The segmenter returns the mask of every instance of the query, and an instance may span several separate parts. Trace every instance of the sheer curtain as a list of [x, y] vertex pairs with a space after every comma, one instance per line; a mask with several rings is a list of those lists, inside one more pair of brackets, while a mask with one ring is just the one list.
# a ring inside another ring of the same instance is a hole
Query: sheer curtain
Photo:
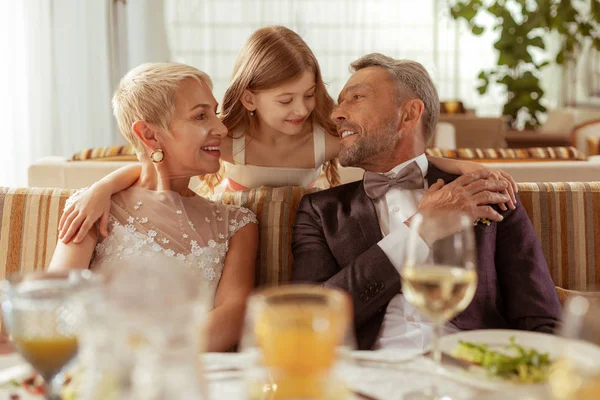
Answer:
[[112, 144], [115, 135], [110, 106], [110, 99], [112, 90], [109, 21], [112, 0], [81, 1], [77, 0], [29, 0], [25, 1], [1, 1], [0, 6], [0, 51], [6, 61], [0, 64], [0, 86], [4, 90], [0, 118], [3, 123], [0, 138], [4, 145], [0, 151], [0, 186], [26, 186], [27, 166], [41, 157], [50, 155], [67, 157], [84, 148]]
[[0, 89], [2, 93], [0, 100], [0, 121], [2, 121], [0, 155], [0, 186], [12, 185], [25, 180], [26, 170], [18, 168], [22, 163], [21, 157], [28, 157], [29, 144], [26, 133], [28, 129], [26, 115], [27, 103], [27, 91], [25, 47], [26, 39], [24, 35], [25, 28], [24, 23], [24, 9], [23, 2], [5, 1], [1, 3], [0, 18], [0, 50], [3, 60], [0, 64]]

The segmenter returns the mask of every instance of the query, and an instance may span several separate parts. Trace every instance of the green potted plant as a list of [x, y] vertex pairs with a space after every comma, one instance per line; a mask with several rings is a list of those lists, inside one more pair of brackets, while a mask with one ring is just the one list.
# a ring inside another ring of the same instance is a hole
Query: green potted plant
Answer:
[[[511, 129], [526, 128], [534, 128], [540, 124], [539, 119], [547, 110], [542, 103], [544, 92], [540, 86], [540, 73], [543, 68], [552, 63], [562, 65], [566, 68], [573, 68], [586, 45], [586, 41], [591, 41], [594, 48], [600, 51], [600, 2], [596, 0], [499, 0], [492, 1], [475, 0], [460, 0], [451, 2], [450, 15], [456, 20], [465, 20], [475, 36], [484, 33], [485, 28], [477, 24], [476, 17], [481, 13], [488, 13], [495, 17], [496, 22], [491, 29], [500, 33], [494, 46], [498, 51], [497, 65], [490, 69], [481, 71], [478, 76], [482, 84], [477, 89], [481, 95], [486, 93], [491, 82], [505, 86], [509, 98], [503, 108], [503, 113]], [[560, 50], [555, 54], [548, 54], [543, 36], [556, 32], [560, 40]], [[532, 50], [538, 48], [544, 55], [543, 60], [534, 60]]]

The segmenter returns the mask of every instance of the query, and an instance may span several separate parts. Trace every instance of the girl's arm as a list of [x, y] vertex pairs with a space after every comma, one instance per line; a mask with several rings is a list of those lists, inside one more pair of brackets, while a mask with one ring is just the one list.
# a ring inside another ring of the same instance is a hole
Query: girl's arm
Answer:
[[73, 242], [77, 244], [81, 242], [96, 221], [100, 220], [99, 227], [100, 234], [105, 237], [108, 235], [108, 224], [110, 209], [110, 199], [113, 194], [125, 189], [129, 187], [139, 179], [141, 172], [141, 167], [138, 163], [134, 165], [126, 166], [114, 171], [94, 184], [73, 203], [65, 209], [59, 223], [59, 239], [66, 244], [74, 237]]
[[98, 238], [96, 229], [94, 228], [88, 231], [79, 244], [73, 242], [66, 244], [60, 240], [58, 240], [48, 271], [58, 271], [68, 269], [88, 269]]
[[222, 275], [215, 297], [215, 308], [210, 312], [207, 333], [207, 352], [221, 352], [229, 350], [234, 345], [239, 342], [243, 326], [247, 300], [254, 287], [255, 275], [255, 263], [258, 246], [258, 229], [256, 223], [250, 223], [238, 230], [230, 240]]
[[509, 203], [499, 205], [502, 210], [506, 210], [508, 204], [508, 208], [515, 209], [516, 199], [516, 194], [518, 191], [518, 187], [511, 175], [499, 169], [487, 167], [479, 163], [461, 160], [457, 160], [432, 156], [427, 156], [427, 159], [436, 167], [445, 172], [456, 175], [463, 175], [482, 169], [487, 169], [491, 171], [491, 178], [494, 179], [503, 180], [508, 182], [508, 188], [505, 192], [510, 198]]

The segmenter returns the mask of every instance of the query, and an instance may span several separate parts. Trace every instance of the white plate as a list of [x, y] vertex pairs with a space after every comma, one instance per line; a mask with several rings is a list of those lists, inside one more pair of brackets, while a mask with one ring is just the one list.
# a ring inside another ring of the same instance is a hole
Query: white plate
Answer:
[[32, 369], [29, 365], [19, 354], [15, 353], [0, 356], [0, 385], [3, 385], [12, 381], [24, 378], [32, 373]]
[[404, 349], [384, 349], [386, 350], [364, 351], [352, 351], [352, 359], [359, 362], [368, 362], [390, 364], [402, 363], [414, 359], [422, 354], [422, 351], [418, 350]]
[[[542, 353], [548, 353], [552, 360], [559, 358], [565, 351], [569, 351], [569, 358], [585, 368], [600, 368], [600, 347], [586, 342], [569, 340], [558, 336], [542, 333], [511, 330], [475, 330], [456, 333], [440, 338], [440, 350], [448, 354], [452, 354], [453, 349], [458, 345], [459, 341], [463, 341], [487, 344], [492, 349], [502, 349], [510, 343], [510, 338], [514, 337], [517, 344], [527, 349], [532, 348]], [[468, 379], [470, 383], [483, 388], [494, 390], [503, 390], [510, 388], [529, 386], [538, 388], [535, 390], [541, 390], [542, 384], [527, 385], [523, 384], [514, 384], [488, 377], [480, 371], [470, 372], [456, 368], [445, 368], [454, 377]]]

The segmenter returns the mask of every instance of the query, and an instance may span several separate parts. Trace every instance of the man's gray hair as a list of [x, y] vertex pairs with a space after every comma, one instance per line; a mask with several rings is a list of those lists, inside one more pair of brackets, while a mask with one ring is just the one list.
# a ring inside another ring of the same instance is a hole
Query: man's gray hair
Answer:
[[434, 135], [440, 112], [440, 104], [437, 91], [426, 69], [418, 62], [407, 60], [397, 60], [379, 53], [372, 53], [359, 58], [350, 65], [351, 73], [369, 67], [381, 67], [387, 70], [396, 84], [396, 90], [398, 98], [398, 104], [402, 99], [402, 94], [415, 97], [424, 102], [424, 110], [422, 118], [425, 132], [425, 143], [427, 144]]

